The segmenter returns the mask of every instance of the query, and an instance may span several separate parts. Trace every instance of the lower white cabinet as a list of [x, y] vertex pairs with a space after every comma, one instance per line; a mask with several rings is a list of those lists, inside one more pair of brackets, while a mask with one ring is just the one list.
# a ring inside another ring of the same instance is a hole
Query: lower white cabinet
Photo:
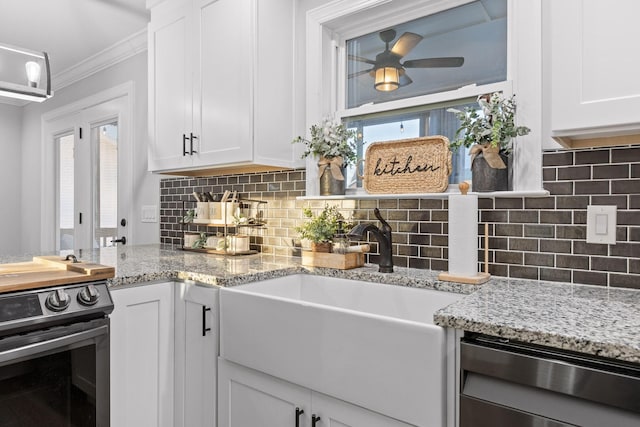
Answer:
[[216, 380], [219, 328], [218, 323], [218, 288], [199, 286], [193, 283], [176, 283], [175, 291], [175, 426], [196, 427], [216, 427], [216, 396], [217, 384]]
[[110, 317], [111, 327], [110, 337], [111, 425], [121, 427], [164, 426], [173, 427], [174, 375], [174, 286], [172, 282], [117, 289], [112, 289], [111, 294], [115, 307]]
[[410, 425], [334, 398], [321, 394], [249, 368], [218, 358], [218, 404], [219, 412], [218, 427], [246, 427], [250, 426], [277, 427], [409, 427]]
[[218, 288], [187, 283], [167, 282], [112, 289], [111, 293], [115, 306], [111, 319], [111, 373], [111, 426], [123, 427], [216, 427], [216, 391], [217, 387], [216, 368], [218, 352]]

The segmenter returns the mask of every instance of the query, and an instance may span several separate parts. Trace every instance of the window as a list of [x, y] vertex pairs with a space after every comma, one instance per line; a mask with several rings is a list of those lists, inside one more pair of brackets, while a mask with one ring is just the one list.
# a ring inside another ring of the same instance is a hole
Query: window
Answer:
[[378, 30], [346, 41], [346, 105], [348, 109], [371, 103], [378, 103], [453, 90], [469, 85], [481, 85], [505, 81], [507, 77], [507, 0], [482, 0]]
[[[542, 188], [541, 145], [543, 131], [542, 112], [542, 8], [540, 2], [518, 2], [514, 0], [450, 0], [442, 1], [420, 0], [369, 0], [362, 2], [336, 1], [308, 10], [306, 14], [306, 127], [329, 115], [334, 115], [355, 129], [361, 128], [363, 145], [359, 148], [364, 154], [367, 144], [388, 138], [395, 139], [419, 135], [442, 134], [453, 140], [457, 127], [445, 111], [448, 107], [471, 105], [479, 95], [499, 91], [508, 96], [516, 93], [518, 97], [518, 116], [533, 132], [519, 139], [514, 150], [514, 190], [540, 193]], [[391, 52], [400, 38], [405, 42], [396, 65], [397, 74], [392, 70], [379, 71], [390, 64], [383, 61], [385, 52]], [[307, 162], [307, 196], [318, 195], [317, 172], [312, 161]], [[459, 153], [451, 183], [465, 177], [469, 158], [463, 153]], [[440, 61], [429, 58], [453, 58], [445, 61], [446, 67], [431, 67]], [[351, 182], [356, 185], [355, 172], [350, 171]], [[395, 90], [375, 90], [376, 82], [382, 83], [378, 87]], [[402, 38], [405, 33], [418, 34], [410, 38]], [[464, 58], [459, 67], [455, 58]], [[397, 88], [393, 87], [396, 76]]]
[[[452, 139], [459, 126], [459, 122], [455, 115], [447, 110], [452, 107], [459, 109], [477, 106], [475, 99], [466, 99], [416, 108], [344, 118], [347, 127], [356, 131], [358, 146], [358, 158], [365, 158], [366, 149], [373, 142], [388, 141], [432, 135], [443, 135]], [[448, 182], [455, 183], [471, 179], [468, 150], [460, 150], [453, 153], [452, 164], [453, 170]], [[347, 183], [350, 188], [363, 186], [354, 167], [347, 172]]]
[[[474, 98], [461, 99], [457, 89], [465, 86], [478, 87], [489, 84], [507, 82], [507, 0], [482, 0], [381, 29], [347, 40], [345, 44], [345, 109], [340, 116], [348, 126], [357, 130], [359, 159], [364, 157], [368, 143], [443, 134], [452, 141], [460, 124], [453, 113], [447, 111], [448, 106], [460, 109], [477, 105]], [[448, 182], [453, 184], [470, 179], [470, 159], [465, 149], [453, 153], [453, 170]], [[361, 187], [355, 169], [348, 172], [350, 187]], [[412, 106], [390, 111], [385, 106], [391, 101]], [[378, 111], [367, 114], [358, 114], [358, 107], [378, 106]], [[439, 102], [423, 97], [434, 94], [439, 97]]]

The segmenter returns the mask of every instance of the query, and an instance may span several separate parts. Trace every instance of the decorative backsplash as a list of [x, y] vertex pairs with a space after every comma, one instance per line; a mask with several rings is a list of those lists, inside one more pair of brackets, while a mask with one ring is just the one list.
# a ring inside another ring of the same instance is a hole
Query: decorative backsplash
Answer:
[[[588, 284], [640, 288], [640, 147], [631, 146], [567, 151], [563, 150], [544, 152], [543, 171], [544, 186], [552, 195], [541, 198], [500, 198], [479, 200], [480, 222], [489, 224], [490, 274], [501, 276]], [[307, 206], [320, 209], [327, 203], [338, 205], [342, 212], [357, 221], [374, 221], [373, 208], [378, 207], [394, 231], [394, 264], [399, 266], [446, 271], [448, 254], [447, 200], [430, 199], [399, 199], [324, 201], [302, 201], [295, 198], [305, 194], [305, 170], [297, 170], [256, 174], [193, 178], [170, 178], [161, 180], [161, 243], [181, 245], [180, 223], [182, 200], [192, 200], [192, 192], [210, 191], [221, 195], [225, 190], [238, 191], [241, 197], [268, 201], [265, 213], [266, 227], [249, 229], [252, 247], [264, 252], [286, 257], [299, 256], [299, 242], [294, 227], [302, 222], [302, 207]], [[618, 207], [617, 245], [586, 244], [586, 211], [588, 205], [614, 205]], [[377, 262], [376, 243], [371, 241], [373, 253], [368, 255], [368, 262]], [[207, 231], [206, 227], [190, 225], [191, 231]], [[484, 259], [481, 239], [479, 260]]]

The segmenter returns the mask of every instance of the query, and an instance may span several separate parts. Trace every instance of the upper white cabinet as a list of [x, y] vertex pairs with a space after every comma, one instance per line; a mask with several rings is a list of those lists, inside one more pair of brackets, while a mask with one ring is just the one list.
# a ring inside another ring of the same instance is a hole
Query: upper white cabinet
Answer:
[[152, 8], [149, 30], [149, 169], [157, 172], [214, 173], [216, 169], [244, 171], [299, 167], [303, 164], [290, 142], [296, 133], [294, 127], [294, 93], [295, 87], [294, 64], [294, 0], [167, 0]]
[[637, 43], [640, 38], [640, 26], [636, 23], [640, 12], [640, 3], [636, 0], [618, 0], [612, 3], [599, 0], [569, 0], [557, 1], [545, 0], [543, 4], [546, 24], [548, 30], [545, 42], [545, 55], [550, 61], [546, 70], [549, 74], [550, 120], [551, 135], [565, 146], [573, 146], [578, 139], [636, 133], [640, 133], [640, 80], [637, 75], [640, 65]]

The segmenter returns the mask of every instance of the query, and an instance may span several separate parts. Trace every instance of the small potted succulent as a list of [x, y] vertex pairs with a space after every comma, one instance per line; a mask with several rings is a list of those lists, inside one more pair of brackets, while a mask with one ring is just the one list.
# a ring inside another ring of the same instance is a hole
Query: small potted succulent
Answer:
[[515, 125], [516, 104], [515, 95], [505, 99], [499, 92], [478, 96], [478, 103], [481, 109], [481, 113], [475, 108], [467, 108], [463, 111], [451, 108], [447, 111], [454, 113], [461, 123], [459, 128], [456, 132], [456, 138], [451, 144], [451, 149], [456, 150], [463, 146], [470, 149], [472, 168], [472, 185], [473, 191], [499, 191], [508, 189], [508, 176], [507, 163], [513, 147], [513, 137], [527, 135], [530, 131], [529, 127]]
[[337, 206], [333, 206], [325, 205], [324, 209], [315, 216], [311, 208], [307, 207], [303, 208], [303, 214], [307, 221], [303, 224], [296, 227], [295, 229], [299, 234], [301, 239], [305, 239], [311, 242], [311, 250], [317, 252], [330, 252], [333, 239], [340, 228], [342, 224], [346, 224], [345, 218], [338, 210]]
[[343, 124], [330, 118], [325, 118], [321, 124], [310, 126], [311, 140], [299, 136], [293, 140], [293, 143], [303, 143], [307, 147], [301, 157], [318, 156], [318, 175], [320, 179], [320, 195], [326, 195], [345, 194], [345, 167], [356, 162], [356, 154], [355, 131], [347, 129]]

